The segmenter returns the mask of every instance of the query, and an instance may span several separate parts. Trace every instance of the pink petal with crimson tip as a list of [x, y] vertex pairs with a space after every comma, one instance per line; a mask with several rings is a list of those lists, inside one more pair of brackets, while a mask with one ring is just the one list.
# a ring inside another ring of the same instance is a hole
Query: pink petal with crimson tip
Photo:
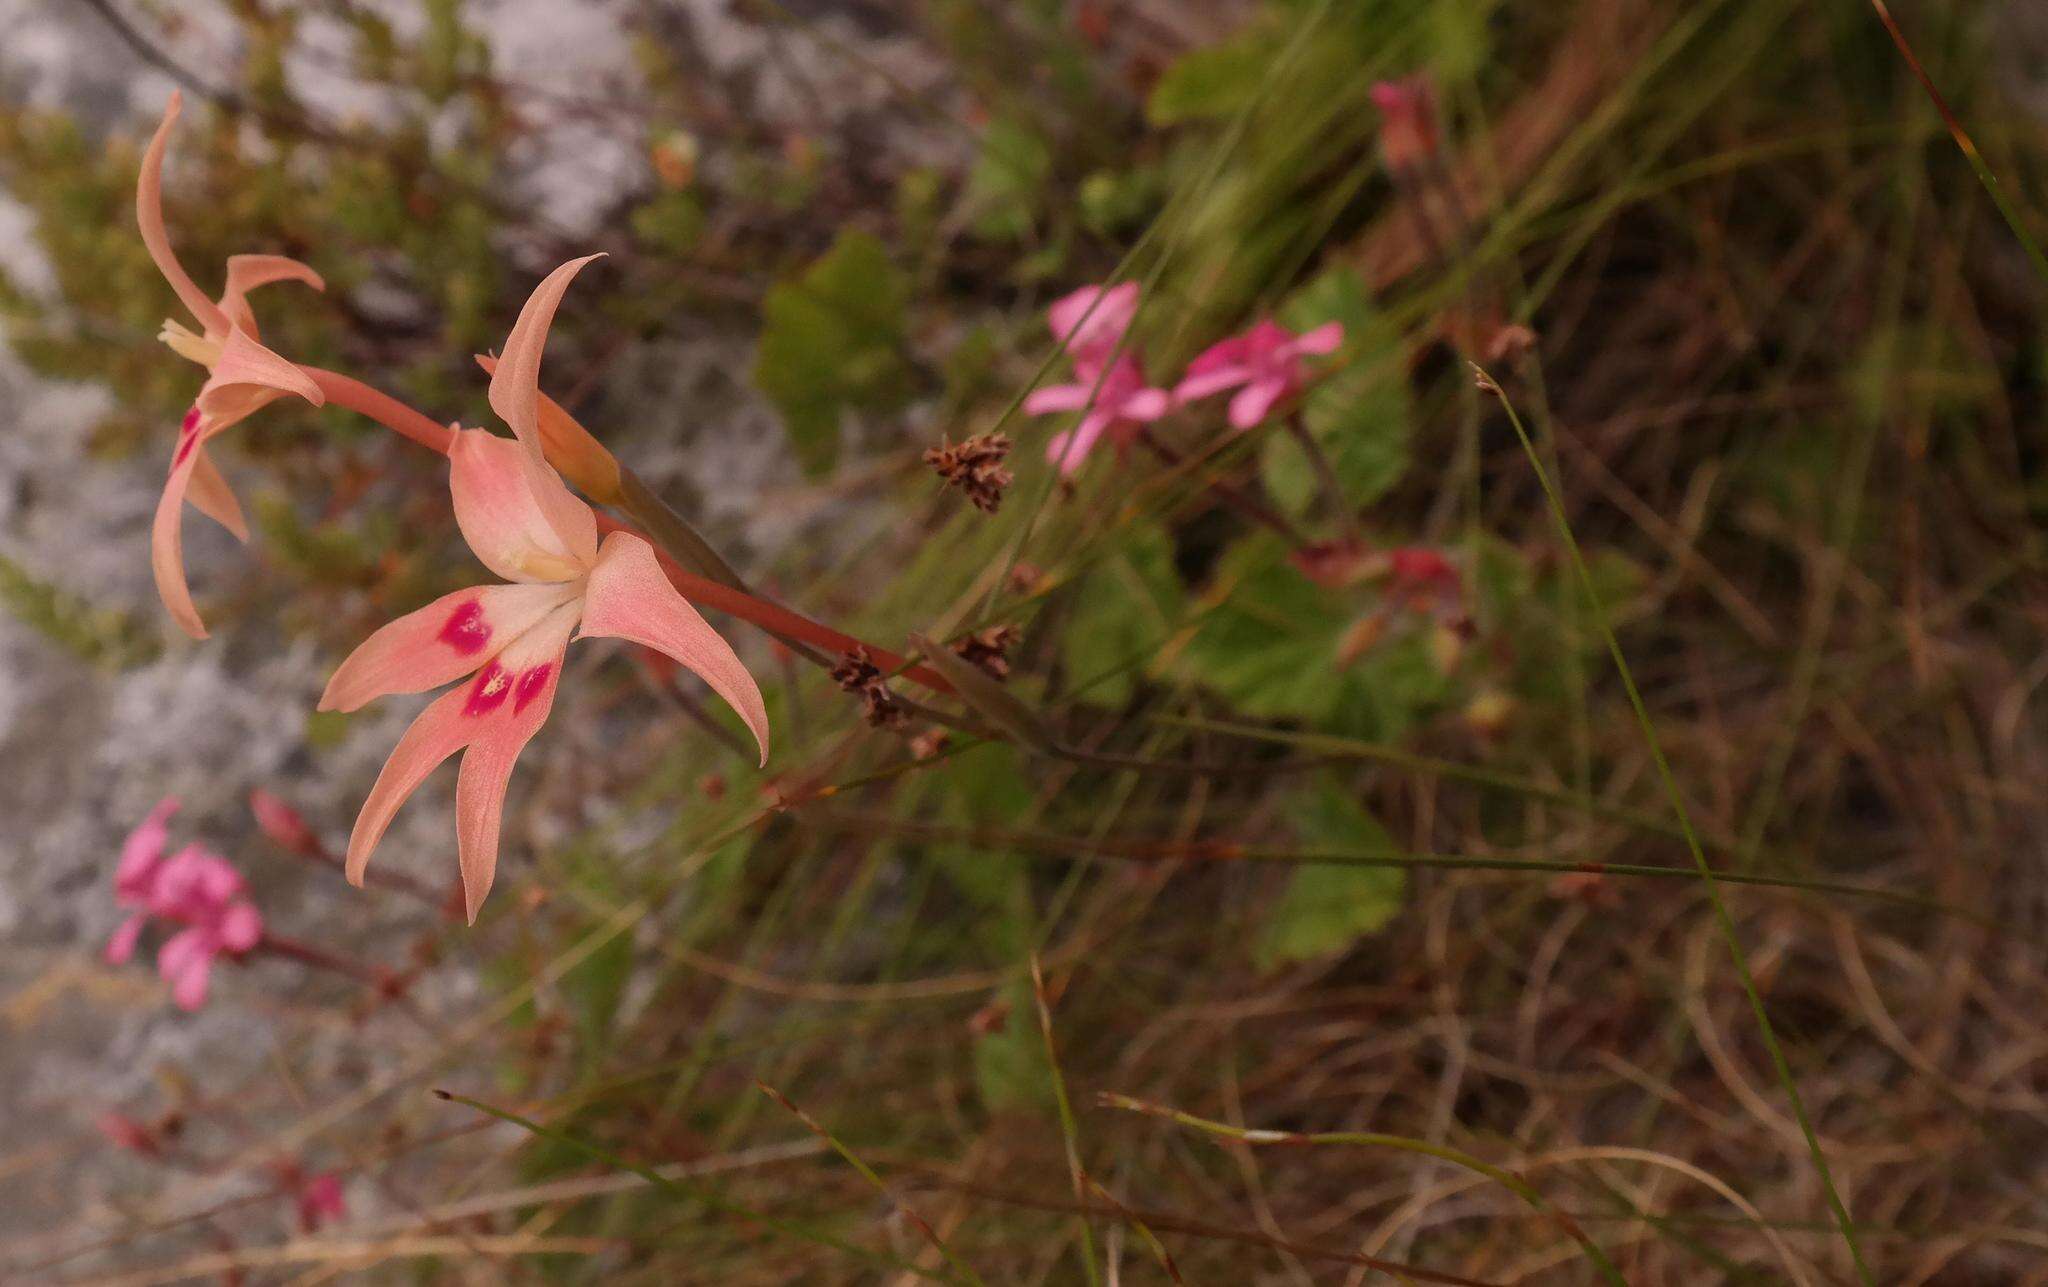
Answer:
[[1263, 421], [1288, 390], [1285, 380], [1268, 378], [1249, 384], [1231, 399], [1227, 416], [1233, 427], [1241, 430], [1250, 428]]
[[255, 907], [248, 903], [238, 903], [229, 907], [222, 915], [217, 928], [223, 948], [238, 953], [249, 951], [261, 940], [263, 925], [262, 917]]
[[227, 259], [226, 283], [219, 305], [232, 322], [253, 337], [259, 335], [256, 320], [246, 298], [249, 292], [262, 286], [284, 281], [299, 281], [317, 290], [324, 290], [324, 280], [312, 268], [296, 260], [281, 256], [262, 254], [237, 254]]
[[615, 532], [607, 536], [588, 582], [580, 637], [600, 636], [622, 638], [664, 652], [695, 673], [739, 714], [756, 738], [762, 763], [766, 763], [769, 732], [765, 706], [756, 683], [729, 646], [662, 574], [653, 550], [645, 540], [628, 533]]
[[345, 877], [360, 888], [369, 857], [399, 808], [438, 765], [470, 742], [478, 731], [475, 720], [463, 717], [462, 710], [469, 696], [466, 685], [441, 696], [423, 710], [396, 745], [365, 800], [351, 834], [345, 865]]
[[318, 706], [321, 711], [352, 711], [382, 695], [427, 691], [475, 671], [521, 634], [574, 596], [574, 586], [552, 583], [488, 586], [454, 592], [377, 630], [343, 661], [329, 682]]
[[312, 379], [296, 366], [265, 347], [238, 328], [231, 328], [225, 335], [221, 354], [196, 401], [202, 412], [222, 423], [209, 427], [208, 436], [243, 418], [281, 393], [299, 395], [317, 407], [324, 404], [325, 396]]
[[538, 383], [542, 352], [553, 317], [571, 280], [582, 267], [601, 255], [591, 255], [566, 262], [547, 276], [527, 300], [505, 344], [489, 386], [489, 404], [512, 429], [517, 438], [535, 452], [541, 451], [538, 417], [539, 390]]
[[1295, 343], [1298, 352], [1315, 355], [1326, 355], [1335, 351], [1341, 346], [1346, 331], [1340, 322], [1331, 321], [1300, 335]]
[[1040, 415], [1084, 410], [1089, 404], [1093, 395], [1093, 385], [1077, 383], [1042, 387], [1029, 394], [1022, 404], [1022, 410], [1028, 415]]
[[203, 639], [208, 635], [192, 601], [182, 562], [182, 504], [198, 459], [197, 452], [187, 452], [173, 467], [167, 479], [152, 523], [151, 556], [153, 575], [162, 601], [175, 622], [192, 638]]
[[[567, 644], [581, 608], [573, 603], [554, 612], [507, 647], [484, 678], [467, 687], [471, 697], [463, 712], [477, 730], [460, 765], [456, 798], [458, 856], [468, 922], [472, 925], [495, 876], [503, 805], [512, 769], [520, 752], [545, 721], [551, 709]], [[497, 684], [488, 701], [485, 697], [487, 682]]]
[[109, 939], [104, 952], [104, 958], [109, 964], [118, 965], [125, 963], [131, 959], [148, 918], [145, 914], [135, 914], [124, 920]]
[[458, 526], [478, 559], [498, 575], [517, 582], [567, 581], [581, 575], [595, 559], [597, 544], [595, 518], [588, 505], [576, 498], [536, 453], [516, 442], [475, 429], [458, 432], [450, 449], [451, 491]]
[[162, 119], [144, 155], [137, 181], [137, 217], [144, 243], [155, 264], [207, 336], [217, 335], [230, 329], [221, 309], [201, 291], [181, 266], [170, 245], [161, 205], [161, 169], [169, 135], [181, 109], [182, 96], [173, 90]]

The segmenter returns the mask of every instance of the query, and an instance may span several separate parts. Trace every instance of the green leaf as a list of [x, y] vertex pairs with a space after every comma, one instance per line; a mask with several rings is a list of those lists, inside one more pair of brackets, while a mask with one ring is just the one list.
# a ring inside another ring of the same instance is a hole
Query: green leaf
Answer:
[[1146, 104], [1147, 119], [1155, 126], [1168, 126], [1189, 121], [1222, 118], [1236, 113], [1254, 100], [1277, 49], [1270, 33], [1261, 29], [1214, 46], [1195, 49], [1172, 64], [1159, 78]]
[[1052, 170], [1053, 156], [1047, 142], [1020, 116], [1005, 116], [994, 121], [983, 136], [980, 154], [967, 180], [963, 200], [975, 233], [993, 240], [1020, 241], [1030, 234]]
[[1009, 1010], [1002, 1029], [977, 1038], [973, 1052], [976, 1081], [983, 1104], [991, 1112], [1046, 1109], [1052, 1102], [1052, 1071], [1036, 1018], [1035, 1001], [1028, 979], [1008, 986], [1003, 993]]
[[[1320, 365], [1323, 377], [1304, 397], [1301, 413], [1305, 424], [1329, 458], [1349, 503], [1356, 509], [1371, 505], [1397, 484], [1409, 463], [1411, 414], [1399, 333], [1377, 314], [1356, 272], [1335, 268], [1299, 291], [1281, 310], [1282, 322], [1300, 332], [1334, 319], [1345, 326], [1345, 344]], [[1266, 487], [1283, 509], [1299, 515], [1316, 505], [1319, 487], [1315, 471], [1297, 442], [1287, 434], [1267, 434], [1261, 451], [1261, 468]]]
[[[1340, 951], [1384, 927], [1400, 911], [1406, 888], [1406, 871], [1397, 867], [1305, 865], [1297, 869], [1261, 927], [1252, 948], [1254, 962], [1263, 970]], [[1391, 853], [1399, 848], [1377, 820], [1337, 781], [1327, 781], [1297, 796], [1289, 812], [1298, 840], [1308, 849]]]
[[1268, 532], [1240, 541], [1219, 560], [1210, 594], [1219, 597], [1180, 656], [1191, 677], [1232, 701], [1243, 713], [1262, 718], [1302, 719], [1329, 730], [1388, 741], [1403, 734], [1423, 713], [1448, 701], [1452, 686], [1430, 657], [1427, 624], [1399, 614], [1383, 618], [1380, 636], [1370, 647], [1357, 648], [1355, 632], [1362, 622], [1381, 617], [1383, 605], [1369, 588], [1357, 596], [1316, 586], [1287, 561], [1285, 544]]
[[1084, 575], [1073, 597], [1070, 619], [1059, 642], [1069, 685], [1086, 685], [1085, 696], [1106, 706], [1120, 707], [1130, 699], [1136, 676], [1148, 671], [1183, 612], [1185, 594], [1175, 565], [1172, 539], [1160, 525], [1150, 522], [1133, 525], [1119, 548]]
[[829, 251], [794, 280], [771, 287], [765, 303], [765, 321], [754, 368], [754, 380], [782, 414], [794, 451], [808, 476], [823, 475], [837, 460], [841, 417], [849, 410], [889, 411], [906, 401], [911, 373], [904, 356], [908, 283], [878, 240], [864, 232], [843, 232]]

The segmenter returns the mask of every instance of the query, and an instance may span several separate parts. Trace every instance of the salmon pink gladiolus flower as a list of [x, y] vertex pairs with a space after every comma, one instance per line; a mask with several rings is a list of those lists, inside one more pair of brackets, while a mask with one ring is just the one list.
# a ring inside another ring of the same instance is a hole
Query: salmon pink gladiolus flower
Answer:
[[142, 931], [150, 919], [161, 919], [185, 926], [158, 949], [159, 974], [171, 984], [175, 1003], [189, 1011], [202, 1007], [207, 997], [212, 962], [219, 956], [239, 957], [254, 948], [263, 936], [262, 916], [244, 897], [243, 877], [225, 859], [195, 843], [166, 858], [169, 819], [180, 806], [176, 798], [167, 798], [132, 832], [124, 844], [115, 877], [117, 902], [136, 911], [112, 935], [104, 952], [108, 963], [123, 964], [132, 957]]
[[1219, 342], [1195, 358], [1175, 390], [1175, 400], [1184, 404], [1234, 388], [1239, 390], [1229, 403], [1228, 418], [1233, 428], [1244, 431], [1263, 421], [1277, 405], [1295, 396], [1307, 385], [1309, 374], [1303, 355], [1325, 355], [1335, 351], [1343, 342], [1344, 328], [1334, 320], [1297, 336], [1270, 319], [1264, 319], [1244, 333]]
[[204, 451], [206, 442], [279, 396], [294, 394], [317, 406], [325, 402], [321, 390], [302, 370], [261, 344], [247, 292], [268, 284], [292, 279], [323, 290], [321, 277], [301, 262], [275, 255], [234, 255], [227, 260], [224, 290], [218, 301], [207, 297], [180, 265], [170, 244], [161, 208], [161, 170], [169, 136], [181, 108], [181, 97], [174, 92], [143, 158], [137, 186], [137, 215], [143, 240], [153, 261], [200, 328], [197, 333], [175, 320], [166, 320], [159, 338], [176, 352], [208, 368], [208, 377], [183, 421], [152, 528], [152, 564], [159, 593], [173, 618], [191, 637], [204, 638], [207, 633], [191, 600], [183, 566], [181, 529], [182, 505], [186, 500], [245, 542], [249, 533], [237, 500]]
[[468, 919], [472, 924], [494, 878], [504, 798], [515, 759], [549, 715], [567, 645], [575, 637], [615, 637], [658, 650], [695, 672], [738, 713], [756, 737], [765, 764], [769, 728], [757, 685], [728, 645], [667, 580], [648, 541], [631, 533], [613, 532], [599, 545], [594, 514], [543, 460], [538, 446], [539, 358], [553, 314], [571, 277], [592, 255], [557, 268], [527, 300], [489, 385], [491, 405], [515, 430], [517, 441], [479, 430], [459, 430], [450, 448], [451, 488], [457, 524], [481, 563], [511, 583], [457, 591], [378, 630], [342, 663], [326, 688], [319, 709], [351, 711], [382, 695], [424, 691], [462, 678], [467, 680], [426, 707], [399, 741], [361, 809], [346, 852], [346, 877], [360, 887], [368, 859], [398, 809], [434, 768], [457, 751], [464, 751], [456, 791], [458, 857]]
[[1075, 376], [1072, 383], [1042, 387], [1028, 395], [1022, 409], [1030, 415], [1082, 412], [1082, 419], [1073, 429], [1056, 434], [1048, 443], [1047, 456], [1067, 476], [1075, 472], [1106, 431], [1119, 446], [1126, 445], [1139, 425], [1162, 418], [1171, 408], [1171, 398], [1165, 390], [1147, 386], [1137, 356], [1116, 351], [1136, 312], [1139, 291], [1135, 282], [1109, 288], [1086, 286], [1056, 301], [1049, 309], [1050, 328], [1072, 358]]

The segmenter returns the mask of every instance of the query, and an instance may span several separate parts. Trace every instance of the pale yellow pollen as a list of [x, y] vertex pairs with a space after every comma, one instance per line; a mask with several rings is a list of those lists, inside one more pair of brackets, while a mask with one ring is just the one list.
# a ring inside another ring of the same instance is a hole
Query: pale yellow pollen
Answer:
[[157, 337], [180, 356], [211, 369], [219, 360], [222, 354], [221, 341], [209, 339], [195, 333], [177, 321], [166, 319]]

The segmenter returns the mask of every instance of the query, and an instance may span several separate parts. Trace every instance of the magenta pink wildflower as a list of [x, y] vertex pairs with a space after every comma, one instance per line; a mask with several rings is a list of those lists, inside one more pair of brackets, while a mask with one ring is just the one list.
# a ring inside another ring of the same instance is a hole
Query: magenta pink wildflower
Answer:
[[1276, 406], [1298, 395], [1308, 382], [1309, 374], [1303, 355], [1328, 355], [1343, 343], [1343, 325], [1333, 321], [1298, 335], [1266, 318], [1242, 334], [1219, 342], [1195, 358], [1174, 393], [1175, 400], [1183, 404], [1237, 388], [1228, 408], [1229, 424], [1242, 431], [1262, 422]]
[[1381, 113], [1380, 143], [1383, 159], [1392, 171], [1414, 170], [1435, 157], [1438, 147], [1435, 94], [1429, 80], [1420, 74], [1399, 79], [1379, 82], [1371, 88], [1371, 97]]
[[183, 926], [158, 948], [159, 973], [171, 986], [174, 1001], [185, 1010], [197, 1010], [206, 1001], [212, 964], [219, 956], [239, 957], [254, 948], [262, 936], [262, 919], [254, 905], [243, 897], [245, 886], [241, 876], [227, 860], [194, 842], [166, 858], [169, 819], [180, 805], [174, 797], [160, 802], [125, 841], [114, 881], [118, 903], [135, 910], [110, 938], [104, 955], [111, 964], [125, 964], [133, 955], [143, 929], [153, 918]]
[[331, 1171], [306, 1177], [298, 1186], [295, 1198], [296, 1213], [301, 1231], [308, 1233], [316, 1231], [322, 1224], [346, 1218], [347, 1210], [339, 1177]]
[[1032, 415], [1079, 412], [1083, 415], [1076, 427], [1055, 435], [1048, 443], [1047, 456], [1065, 476], [1074, 473], [1106, 432], [1120, 448], [1127, 445], [1142, 424], [1157, 420], [1172, 408], [1167, 390], [1147, 386], [1140, 361], [1131, 353], [1116, 353], [1137, 310], [1138, 288], [1134, 282], [1111, 287], [1086, 286], [1056, 301], [1048, 310], [1051, 330], [1062, 343], [1074, 365], [1074, 381], [1037, 389], [1025, 399], [1023, 410]]

